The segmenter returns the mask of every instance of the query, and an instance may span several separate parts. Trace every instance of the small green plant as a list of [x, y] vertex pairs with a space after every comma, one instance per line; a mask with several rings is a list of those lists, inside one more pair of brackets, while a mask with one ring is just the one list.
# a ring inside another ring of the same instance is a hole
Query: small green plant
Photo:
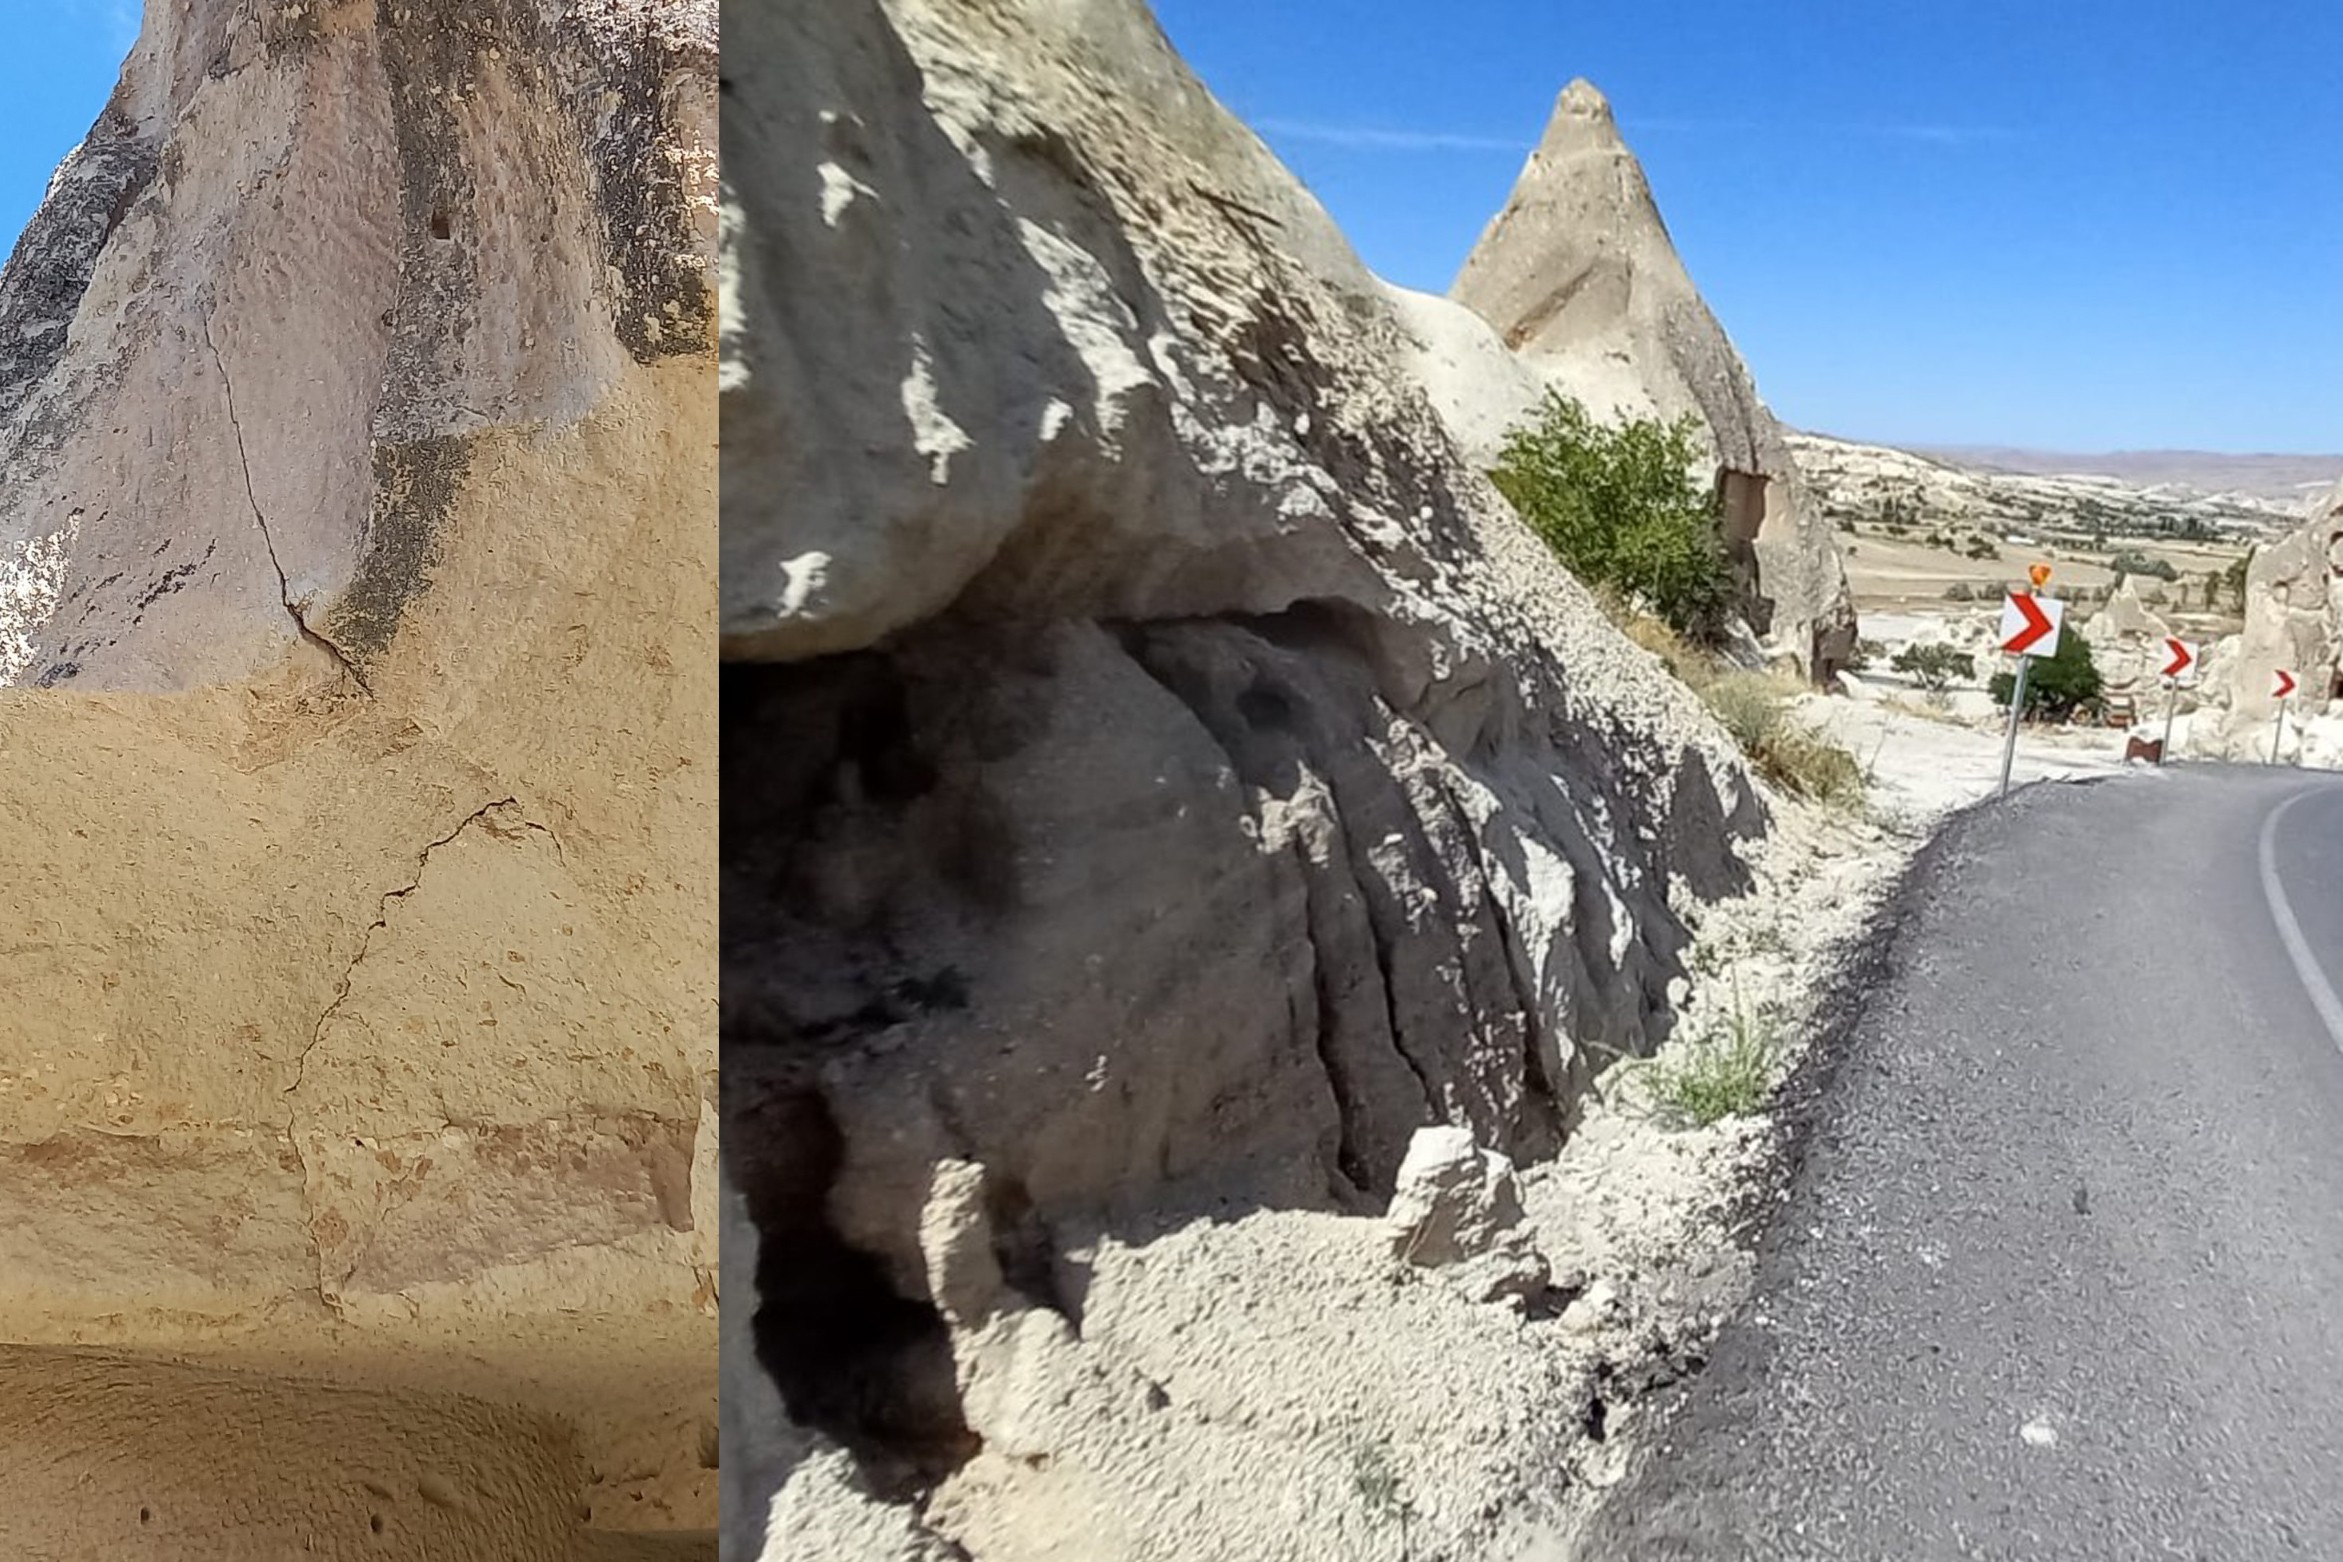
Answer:
[[1954, 678], [1975, 679], [1976, 671], [1974, 656], [1948, 644], [1937, 642], [1909, 645], [1897, 652], [1890, 664], [1893, 670], [1911, 677], [1928, 693], [1941, 693]]
[[1688, 415], [1671, 423], [1633, 417], [1615, 426], [1598, 423], [1579, 401], [1550, 391], [1537, 422], [1510, 430], [1491, 480], [1570, 572], [1590, 585], [1606, 584], [1641, 602], [1677, 632], [1699, 643], [1721, 640], [1734, 607], [1734, 584], [1720, 537], [1716, 495], [1696, 485], [1691, 474], [1700, 460], [1698, 421]]
[[1796, 688], [1771, 675], [1743, 672], [1720, 677], [1701, 691], [1712, 711], [1759, 773], [1772, 783], [1798, 796], [1834, 805], [1859, 802], [1863, 789], [1862, 767], [1851, 753], [1790, 713], [1789, 698]]
[[[2054, 656], [2036, 659], [2028, 674], [2024, 715], [2030, 718], [2065, 720], [2098, 709], [2103, 684], [2087, 639], [2071, 628], [2062, 634]], [[2014, 693], [2014, 673], [1996, 672], [1987, 685], [1991, 698], [2006, 709]]]
[[1983, 536], [1972, 536], [1964, 551], [1967, 557], [1977, 560], [1995, 560], [2001, 557], [1999, 546], [1990, 539]]
[[1676, 1054], [1650, 1060], [1637, 1074], [1645, 1096], [1655, 1110], [1680, 1126], [1706, 1127], [1730, 1116], [1755, 1114], [1768, 1102], [1776, 1083], [1784, 1054], [1778, 1030], [1770, 1013], [1744, 1010], [1736, 997], [1735, 1008], [1718, 1032], [1690, 1043]]
[[1946, 587], [1942, 595], [1946, 601], [1968, 602], [1978, 600], [1980, 595], [1974, 585], [1964, 581], [1956, 581]]

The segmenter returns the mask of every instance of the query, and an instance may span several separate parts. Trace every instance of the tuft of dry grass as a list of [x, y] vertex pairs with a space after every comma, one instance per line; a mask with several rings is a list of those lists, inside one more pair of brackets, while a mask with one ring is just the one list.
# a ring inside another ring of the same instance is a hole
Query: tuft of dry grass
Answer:
[[1853, 754], [1790, 713], [1790, 700], [1800, 691], [1795, 683], [1773, 674], [1738, 672], [1719, 677], [1700, 691], [1711, 709], [1759, 773], [1775, 785], [1798, 796], [1819, 802], [1850, 805], [1861, 802], [1864, 790], [1864, 770]]
[[1778, 1082], [1786, 1052], [1770, 1015], [1748, 1013], [1737, 1006], [1720, 1033], [1696, 1042], [1676, 1055], [1650, 1060], [1637, 1075], [1650, 1106], [1681, 1126], [1706, 1127], [1729, 1116], [1754, 1116], [1768, 1103]]

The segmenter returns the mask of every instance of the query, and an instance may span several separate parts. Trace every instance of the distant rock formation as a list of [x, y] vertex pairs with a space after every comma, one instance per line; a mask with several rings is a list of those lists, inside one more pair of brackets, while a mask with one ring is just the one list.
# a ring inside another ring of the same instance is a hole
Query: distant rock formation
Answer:
[[[1456, 449], [1416, 384], [1386, 295], [1302, 186], [1189, 74], [1137, 0], [839, 0], [728, 15], [723, 330], [726, 1157], [763, 1251], [754, 1340], [734, 1343], [729, 1376], [769, 1374], [808, 1442], [773, 1461], [793, 1535], [901, 1535], [905, 1519], [834, 1514], [848, 1468], [875, 1491], [936, 1494], [926, 1514], [979, 1556], [1019, 1557], [1002, 1516], [1035, 1513], [1109, 1557], [1181, 1486], [1159, 1467], [1134, 1480], [1091, 1416], [1108, 1353], [1077, 1336], [1079, 1232], [1143, 1230], [1178, 1209], [1382, 1209], [1418, 1128], [1447, 1122], [1515, 1161], [1552, 1154], [1602, 1056], [1647, 1051], [1665, 1031], [1690, 902], [1737, 892], [1768, 811], [1729, 743], [1685, 688], [1620, 636]], [[1230, 1529], [1194, 1554], [1263, 1555], [1285, 1542], [1269, 1509], [1211, 1515]], [[1284, 1481], [1290, 1453], [1264, 1443], [1248, 1481]], [[1485, 1515], [1424, 1519], [1461, 1548]]]
[[[2223, 642], [2209, 678], [2207, 701], [2216, 708], [2192, 730], [2191, 751], [2214, 757], [2245, 760], [2268, 760], [2274, 739], [2281, 740], [2280, 756], [2343, 768], [2343, 485], [2313, 503], [2308, 519], [2288, 536], [2256, 553], [2247, 574], [2245, 623], [2241, 634]], [[2289, 705], [2285, 737], [2275, 733], [2274, 673], [2282, 667], [2293, 674], [2299, 686]]]
[[[1833, 536], [1806, 488], [1780, 426], [1757, 396], [1751, 377], [1678, 258], [1640, 165], [1621, 138], [1606, 100], [1589, 83], [1576, 80], [1561, 93], [1548, 126], [1509, 197], [1465, 262], [1449, 296], [1491, 326], [1537, 378], [1585, 402], [1600, 415], [1697, 416], [1713, 449], [1725, 544], [1740, 577], [1746, 615], [1762, 642], [1827, 681], [1844, 665], [1855, 643], [1855, 616]], [[1419, 340], [1464, 333], [1418, 305]], [[1462, 436], [1472, 443], [1480, 431], [1469, 423]]]
[[2081, 624], [2080, 632], [2088, 645], [2106, 697], [2132, 702], [2138, 715], [2161, 714], [2163, 707], [2161, 670], [2168, 658], [2163, 640], [2172, 633], [2171, 626], [2142, 603], [2133, 577], [2124, 576], [2106, 603]]
[[622, 1530], [713, 1531], [715, 1492], [714, 794], [715, 0], [405, 0], [397, 6], [154, 0], [112, 98], [0, 272], [0, 1245], [0, 1555], [230, 1561], [311, 1553], [567, 1561]]

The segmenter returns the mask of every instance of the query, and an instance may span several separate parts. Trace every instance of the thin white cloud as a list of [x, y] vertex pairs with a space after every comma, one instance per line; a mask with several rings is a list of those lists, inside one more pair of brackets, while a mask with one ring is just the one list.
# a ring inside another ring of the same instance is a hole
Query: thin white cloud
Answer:
[[1531, 145], [1527, 140], [1463, 133], [1370, 127], [1270, 117], [1256, 122], [1256, 128], [1266, 135], [1351, 149], [1424, 152], [1455, 151], [1525, 153]]
[[[1742, 119], [1631, 118], [1622, 123], [1630, 136], [1646, 132], [1742, 135], [1783, 132], [1817, 134], [1839, 138], [1906, 141], [1949, 149], [2015, 142], [2022, 136], [2009, 127], [1918, 122], [1877, 124], [1831, 123], [1767, 123]], [[1531, 150], [1531, 140], [1443, 130], [1378, 127], [1302, 119], [1268, 118], [1256, 122], [1256, 128], [1266, 136], [1360, 151], [1505, 153], [1519, 156]]]
[[1785, 122], [1767, 123], [1742, 119], [1698, 119], [1629, 117], [1622, 122], [1629, 134], [1648, 132], [1681, 132], [1701, 134], [1747, 134], [1799, 132], [1851, 139], [1881, 139], [1907, 141], [1951, 148], [2010, 143], [2023, 139], [2020, 132], [2007, 126], [1930, 123], [1877, 123]]
[[2014, 142], [2020, 138], [2018, 132], [2007, 127], [1922, 124], [1875, 126], [1873, 133], [1895, 138], [1951, 147]]

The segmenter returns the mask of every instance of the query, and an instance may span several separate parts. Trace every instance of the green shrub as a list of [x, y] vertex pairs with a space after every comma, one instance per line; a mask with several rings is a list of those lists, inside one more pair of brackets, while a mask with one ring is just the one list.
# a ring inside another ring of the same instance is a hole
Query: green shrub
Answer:
[[1955, 676], [1972, 680], [1976, 675], [1975, 658], [1947, 643], [1911, 644], [1897, 653], [1890, 664], [1893, 670], [1910, 676], [1927, 692], [1934, 693], [1943, 691]]
[[2001, 556], [1999, 546], [1990, 539], [1982, 536], [1975, 536], [1970, 539], [1964, 551], [1969, 558], [1979, 560], [1996, 560]]
[[1792, 794], [1828, 804], [1858, 802], [1863, 792], [1863, 771], [1852, 754], [1791, 714], [1788, 703], [1795, 687], [1767, 674], [1742, 672], [1719, 677], [1702, 691], [1711, 709], [1759, 774]]
[[1968, 602], [1978, 600], [1979, 593], [1976, 587], [1968, 582], [1957, 581], [1946, 587], [1943, 593], [1943, 598], [1948, 601]]
[[[2086, 638], [2071, 624], [2062, 633], [2055, 656], [2035, 659], [2028, 675], [2024, 715], [2029, 718], [2064, 720], [2099, 709], [2102, 681]], [[2013, 695], [2014, 672], [1997, 672], [1988, 683], [1988, 691], [1995, 702], [2007, 708]]]
[[1772, 1018], [1764, 1013], [1752, 1015], [1737, 1006], [1721, 1033], [1693, 1042], [1675, 1056], [1651, 1060], [1636, 1075], [1650, 1106], [1679, 1125], [1708, 1126], [1729, 1116], [1752, 1115], [1764, 1107], [1773, 1092], [1781, 1068], [1783, 1049]]
[[1734, 606], [1734, 582], [1720, 541], [1716, 499], [1696, 485], [1690, 474], [1699, 459], [1698, 422], [1689, 416], [1668, 424], [1633, 417], [1613, 427], [1596, 422], [1581, 403], [1550, 391], [1538, 422], [1509, 432], [1492, 480], [1564, 565], [1588, 585], [1607, 584], [1647, 604], [1670, 627], [1700, 644], [1720, 641]]

